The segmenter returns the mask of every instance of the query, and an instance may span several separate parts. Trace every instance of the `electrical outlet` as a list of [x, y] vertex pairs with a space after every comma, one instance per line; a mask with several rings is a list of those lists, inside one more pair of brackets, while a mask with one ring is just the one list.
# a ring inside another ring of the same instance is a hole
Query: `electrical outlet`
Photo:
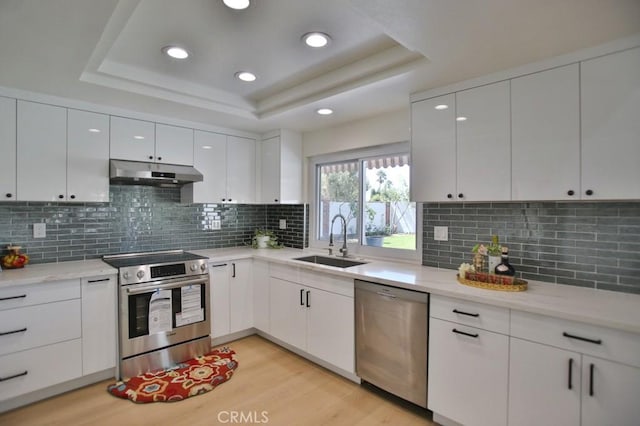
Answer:
[[34, 223], [33, 226], [33, 238], [46, 238], [46, 223]]
[[434, 226], [434, 240], [437, 241], [448, 241], [448, 227], [446, 226]]
[[222, 229], [221, 228], [221, 220], [212, 220], [211, 223], [211, 229], [216, 230]]
[[282, 229], [286, 229], [286, 219], [280, 219], [279, 222], [279, 229], [284, 230]]

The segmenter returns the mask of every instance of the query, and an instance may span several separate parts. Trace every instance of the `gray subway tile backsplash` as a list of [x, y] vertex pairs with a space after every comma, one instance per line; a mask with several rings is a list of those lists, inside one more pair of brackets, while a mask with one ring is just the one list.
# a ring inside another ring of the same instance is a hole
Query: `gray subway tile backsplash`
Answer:
[[[423, 210], [423, 244], [422, 261], [424, 265], [453, 269], [457, 269], [461, 262], [471, 262], [471, 248], [477, 243], [490, 243], [492, 235], [498, 234], [501, 244], [509, 247], [510, 260], [522, 278], [564, 284], [640, 294], [640, 202], [505, 202], [501, 203], [425, 203]], [[449, 226], [449, 242], [433, 241], [433, 226]]]
[[[112, 185], [110, 189], [110, 203], [4, 202], [0, 202], [0, 245], [3, 250], [9, 243], [21, 245], [33, 263], [42, 263], [99, 258], [105, 254], [176, 249], [193, 250], [211, 248], [234, 247], [250, 245], [255, 228], [265, 228], [275, 231], [284, 245], [289, 247], [302, 248], [308, 245], [308, 209], [306, 205], [184, 204], [180, 204], [180, 189], [163, 187]], [[33, 223], [47, 223], [47, 237], [42, 239], [33, 239]], [[279, 218], [287, 218], [287, 231], [278, 231]], [[212, 229], [213, 220], [221, 220], [221, 230]]]

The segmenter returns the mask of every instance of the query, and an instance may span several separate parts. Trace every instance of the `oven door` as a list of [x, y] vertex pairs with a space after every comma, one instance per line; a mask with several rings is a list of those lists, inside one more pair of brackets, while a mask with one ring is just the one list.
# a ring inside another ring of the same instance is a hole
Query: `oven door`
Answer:
[[193, 278], [170, 279], [120, 287], [120, 358], [122, 359], [210, 335], [209, 286], [209, 274]]

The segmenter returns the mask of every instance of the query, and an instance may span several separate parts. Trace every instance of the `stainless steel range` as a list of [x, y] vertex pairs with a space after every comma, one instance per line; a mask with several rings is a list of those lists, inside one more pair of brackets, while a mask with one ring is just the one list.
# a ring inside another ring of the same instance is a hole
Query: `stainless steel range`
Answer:
[[211, 349], [210, 332], [210, 316], [209, 297], [210, 285], [207, 264], [207, 258], [180, 250], [103, 256], [103, 261], [119, 269], [119, 374], [121, 378], [131, 377], [149, 371], [162, 368], [206, 353]]

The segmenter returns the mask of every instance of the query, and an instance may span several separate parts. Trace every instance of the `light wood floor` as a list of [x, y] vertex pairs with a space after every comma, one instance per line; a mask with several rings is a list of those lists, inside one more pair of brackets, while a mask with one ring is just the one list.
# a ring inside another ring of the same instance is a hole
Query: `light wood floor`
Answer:
[[[166, 425], [202, 425], [231, 424], [230, 411], [241, 412], [256, 424], [289, 425], [433, 425], [429, 412], [382, 397], [379, 393], [360, 386], [328, 371], [258, 336], [251, 336], [228, 344], [237, 354], [239, 365], [232, 379], [208, 393], [173, 403], [136, 404], [112, 396], [105, 390], [110, 381], [102, 382], [15, 410], [0, 415], [0, 425]], [[240, 424], [239, 417], [234, 424]]]

